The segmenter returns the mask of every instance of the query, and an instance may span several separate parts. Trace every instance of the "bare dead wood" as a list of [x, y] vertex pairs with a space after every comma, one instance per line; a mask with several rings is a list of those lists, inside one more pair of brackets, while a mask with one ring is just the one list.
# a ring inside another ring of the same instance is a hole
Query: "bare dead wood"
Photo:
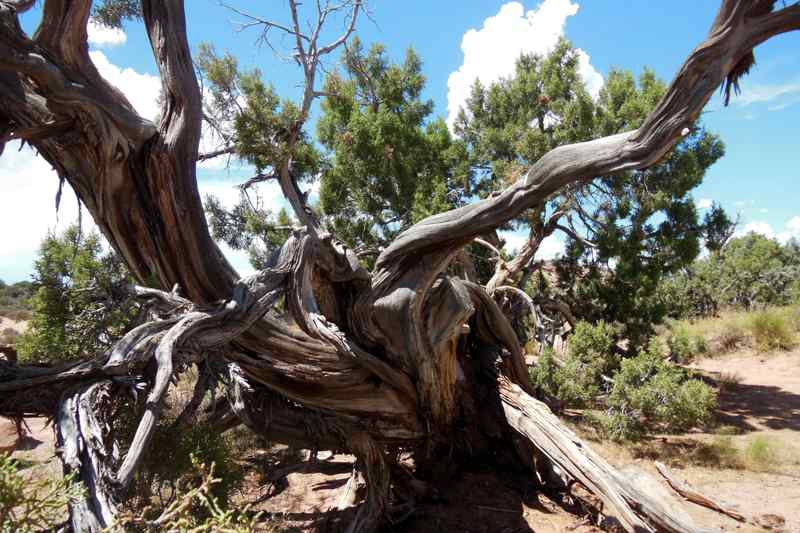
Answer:
[[731, 509], [704, 495], [684, 482], [674, 477], [663, 463], [656, 461], [655, 466], [658, 471], [675, 491], [687, 500], [698, 505], [714, 510], [741, 522], [747, 522], [746, 517], [740, 513]]

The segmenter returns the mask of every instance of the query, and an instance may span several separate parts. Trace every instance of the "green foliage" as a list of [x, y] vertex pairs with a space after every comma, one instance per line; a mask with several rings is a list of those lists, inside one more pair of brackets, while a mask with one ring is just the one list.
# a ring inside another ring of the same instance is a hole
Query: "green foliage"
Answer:
[[[689, 192], [701, 182], [707, 168], [723, 155], [724, 146], [718, 137], [697, 126], [654, 168], [600, 176], [589, 183], [573, 185], [555, 193], [544, 208], [530, 210], [513, 222], [513, 227], [538, 231], [553, 212], [565, 211], [560, 224], [569, 228], [566, 253], [558, 263], [559, 282], [555, 292], [581, 319], [593, 322], [603, 320], [620, 324], [622, 335], [638, 346], [652, 334], [652, 326], [664, 319], [667, 309], [655, 295], [661, 277], [690, 263], [697, 256], [703, 228]], [[524, 55], [519, 58], [513, 76], [486, 87], [477, 82], [455, 125], [469, 169], [468, 180], [470, 194], [483, 196], [508, 184], [549, 150], [562, 144], [584, 141], [637, 128], [666, 91], [666, 86], [647, 68], [637, 80], [630, 72], [612, 69], [596, 101], [587, 94], [578, 71], [579, 53], [564, 39], [546, 56]], [[569, 234], [574, 233], [595, 244], [591, 247]]]
[[558, 362], [554, 353], [550, 348], [545, 349], [537, 365], [529, 371], [533, 383], [543, 394], [558, 399], [564, 406], [583, 407], [591, 405], [602, 391], [603, 376], [611, 373], [619, 365], [619, 358], [614, 353], [615, 334], [612, 327], [602, 321], [595, 325], [580, 321], [576, 326], [574, 334], [570, 337], [566, 360], [562, 363]]
[[[273, 179], [289, 164], [292, 177], [299, 183], [312, 182], [323, 167], [322, 156], [303, 127], [307, 117], [301, 116], [301, 109], [291, 101], [279, 98], [273, 87], [263, 81], [261, 72], [257, 70], [246, 72], [240, 70], [237, 60], [228, 52], [220, 56], [210, 44], [200, 44], [196, 62], [204, 80], [208, 95], [203, 109], [213, 137], [225, 145], [233, 145], [235, 156], [254, 167], [259, 177], [264, 180]], [[248, 251], [251, 263], [255, 268], [261, 268], [274, 250], [284, 242], [294, 221], [284, 210], [274, 212], [264, 206], [256, 189], [241, 192], [239, 202], [229, 211], [213, 196], [205, 197], [205, 206], [213, 236], [235, 249]]]
[[113, 343], [132, 327], [137, 316], [137, 306], [120, 287], [130, 282], [128, 272], [119, 258], [112, 253], [103, 254], [99, 234], [85, 234], [76, 226], [71, 226], [59, 235], [49, 234], [42, 243], [35, 265], [34, 283], [35, 293], [30, 300], [33, 310], [33, 316], [26, 331], [18, 341], [20, 361], [53, 361], [89, 357], [109, 348]]
[[679, 323], [672, 331], [667, 340], [667, 344], [672, 361], [682, 364], [686, 364], [690, 363], [699, 355], [707, 353], [708, 349], [708, 345], [704, 337], [700, 336], [691, 336], [686, 327]]
[[327, 75], [324, 92], [328, 95], [322, 103], [322, 115], [317, 128], [320, 142], [329, 152], [330, 163], [323, 168], [320, 192], [320, 206], [330, 227], [337, 236], [353, 248], [375, 248], [384, 246], [406, 227], [428, 216], [454, 207], [459, 199], [458, 184], [454, 181], [455, 148], [446, 124], [440, 119], [429, 120], [434, 102], [421, 99], [425, 81], [419, 56], [409, 49], [402, 63], [391, 63], [384, 47], [376, 43], [366, 52], [355, 38], [342, 55], [342, 70]]
[[[198, 482], [195, 463], [214, 464], [216, 472], [221, 478], [210, 489], [210, 495], [223, 506], [227, 504], [232, 492], [243, 480], [243, 470], [236, 464], [230, 435], [221, 433], [201, 424], [195, 424], [190, 426], [172, 427], [171, 422], [167, 421], [157, 427], [149, 450], [139, 469], [137, 476], [137, 493], [142, 504], [149, 504], [152, 496], [156, 496], [162, 504], [173, 501], [176, 496], [176, 490], [192, 486]], [[197, 509], [196, 513], [201, 513], [203, 509]], [[131, 424], [131, 430], [136, 428]]]
[[795, 343], [795, 335], [789, 318], [785, 313], [775, 309], [768, 309], [757, 312], [750, 317], [747, 324], [748, 328], [752, 335], [757, 348], [764, 351], [777, 349], [780, 350], [789, 350]]
[[746, 310], [768, 306], [779, 306], [791, 303], [797, 296], [800, 273], [800, 253], [797, 243], [791, 241], [783, 245], [773, 239], [753, 233], [730, 240], [720, 249], [663, 280], [659, 287], [659, 298], [669, 309], [670, 316], [677, 318], [701, 317], [716, 314], [719, 309], [729, 307], [741, 308]]
[[185, 531], [215, 533], [219, 532], [232, 533], [249, 533], [253, 531], [263, 531], [267, 533], [276, 533], [282, 530], [278, 524], [262, 523], [261, 513], [252, 513], [248, 505], [241, 509], [231, 510], [215, 496], [219, 484], [223, 482], [222, 478], [216, 477], [215, 464], [211, 463], [209, 467], [194, 455], [191, 459], [191, 476], [195, 481], [191, 485], [179, 488], [173, 500], [159, 512], [157, 518], [150, 518], [136, 511], [129, 511], [123, 514], [111, 530], [112, 533], [132, 532]]
[[656, 427], [669, 431], [683, 431], [707, 422], [716, 406], [716, 392], [702, 381], [689, 377], [684, 370], [664, 362], [661, 345], [654, 339], [646, 349], [641, 350], [637, 356], [622, 360], [620, 370], [616, 373], [607, 404], [607, 412], [599, 417], [602, 428], [608, 436], [616, 440], [637, 440], [650, 428]]
[[94, 7], [92, 14], [93, 18], [103, 24], [110, 27], [121, 28], [123, 24], [126, 20], [136, 20], [140, 19], [142, 15], [141, 6], [141, 0], [103, 0]]
[[8, 318], [12, 320], [28, 320], [31, 316], [31, 306], [29, 300], [34, 293], [33, 284], [27, 281], [19, 282], [9, 285], [0, 279], [0, 316]]
[[562, 405], [570, 407], [583, 407], [591, 404], [600, 393], [600, 389], [596, 377], [596, 369], [586, 366], [576, 359], [571, 358], [563, 364], [559, 364], [552, 349], [546, 347], [536, 366], [530, 369], [530, 377], [535, 387], [544, 395], [558, 400]]
[[602, 321], [595, 324], [581, 321], [576, 324], [574, 332], [569, 339], [568, 357], [579, 361], [592, 367], [605, 374], [609, 374], [618, 367], [619, 359], [614, 352], [614, 347], [616, 340], [615, 332], [612, 326]]
[[0, 533], [30, 533], [50, 528], [62, 520], [65, 514], [66, 505], [71, 501], [79, 499], [83, 496], [83, 487], [74, 481], [74, 475], [70, 474], [57, 480], [50, 480], [38, 478], [26, 479], [19, 473], [19, 465], [8, 455], [0, 454]]

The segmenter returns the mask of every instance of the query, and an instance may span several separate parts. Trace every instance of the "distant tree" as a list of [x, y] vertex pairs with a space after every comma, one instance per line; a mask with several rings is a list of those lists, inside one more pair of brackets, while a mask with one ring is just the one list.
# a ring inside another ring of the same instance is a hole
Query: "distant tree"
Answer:
[[100, 236], [96, 233], [84, 234], [77, 225], [72, 225], [59, 234], [50, 234], [43, 241], [35, 263], [34, 284], [35, 292], [31, 299], [33, 314], [27, 330], [19, 339], [17, 347], [21, 361], [52, 361], [91, 357], [95, 353], [107, 349], [135, 324], [139, 308], [130, 298], [124, 286], [132, 281], [122, 261], [113, 252], [103, 253]]
[[704, 230], [704, 237], [705, 247], [713, 254], [718, 254], [734, 234], [739, 220], [732, 220], [720, 205], [715, 202], [704, 216], [702, 226]]

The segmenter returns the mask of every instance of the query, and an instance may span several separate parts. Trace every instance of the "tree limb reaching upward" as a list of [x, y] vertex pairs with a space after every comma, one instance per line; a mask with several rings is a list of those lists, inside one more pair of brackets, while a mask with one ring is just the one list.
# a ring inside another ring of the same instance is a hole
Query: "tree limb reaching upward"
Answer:
[[[79, 472], [94, 494], [71, 507], [73, 527], [94, 531], [110, 522], [126, 484], [146, 450], [168, 379], [181, 364], [197, 362], [206, 347], [223, 367], [230, 409], [251, 429], [279, 441], [354, 450], [368, 482], [368, 498], [352, 529], [371, 532], [380, 526], [390, 494], [389, 447], [413, 451], [421, 473], [430, 463], [466, 461], [489, 450], [516, 450], [524, 464], [536, 463], [542, 478], [585, 487], [598, 513], [613, 516], [628, 531], [701, 531], [629, 484], [560, 423], [534, 396], [513, 328], [484, 288], [447, 275], [447, 268], [464, 246], [544, 202], [562, 187], [614, 172], [644, 168], [657, 162], [687, 133], [716, 89], [737, 82], [754, 47], [773, 36], [800, 28], [800, 4], [765, 11], [763, 1], [724, 0], [706, 39], [690, 54], [659, 103], [639, 129], [591, 141], [563, 146], [548, 152], [508, 188], [483, 200], [423, 220], [400, 234], [379, 256], [372, 274], [360, 267], [353, 253], [324, 232], [296, 186], [290, 156], [275, 166], [284, 193], [306, 228], [291, 236], [268, 267], [252, 277], [240, 280], [210, 237], [197, 188], [196, 171], [202, 116], [201, 95], [192, 65], [183, 4], [181, 0], [142, 0], [142, 16], [165, 92], [158, 125], [138, 116], [124, 97], [100, 77], [88, 57], [86, 26], [92, 2], [46, 0], [42, 25], [32, 39], [22, 31], [18, 18], [33, 2], [0, 0], [0, 139], [25, 139], [69, 182], [140, 283], [152, 286], [140, 295], [161, 301], [160, 317], [131, 331], [108, 353], [59, 368], [32, 368], [0, 363], [0, 414], [59, 413], [58, 425], [67, 453], [68, 469]], [[78, 446], [105, 427], [103, 420], [83, 416], [108, 400], [104, 391], [131, 382], [150, 383], [149, 404], [125, 459]], [[306, 85], [300, 117], [292, 133], [295, 143], [316, 95], [315, 82], [319, 59], [347, 41], [364, 6], [357, 0], [345, 3], [350, 13], [344, 34], [324, 46], [318, 43], [325, 20], [338, 6], [317, 2], [318, 23], [311, 32], [301, 31], [296, 1], [290, 0], [291, 25], [270, 26], [293, 34]], [[286, 295], [295, 329], [267, 314], [278, 295]], [[57, 124], [75, 124], [45, 135], [40, 132]], [[186, 296], [181, 300], [170, 291], [177, 283]], [[534, 453], [547, 460], [530, 461]]]

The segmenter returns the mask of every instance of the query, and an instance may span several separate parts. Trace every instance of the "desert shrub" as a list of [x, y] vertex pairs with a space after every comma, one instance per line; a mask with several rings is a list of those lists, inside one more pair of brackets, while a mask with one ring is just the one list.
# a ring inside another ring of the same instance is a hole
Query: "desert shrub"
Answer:
[[745, 460], [752, 466], [757, 467], [764, 467], [772, 465], [777, 462], [777, 454], [774, 446], [766, 436], [757, 436], [749, 441], [744, 451]]
[[89, 357], [107, 349], [134, 325], [138, 317], [138, 307], [123, 288], [131, 281], [127, 270], [119, 257], [112, 253], [103, 253], [99, 233], [83, 233], [78, 226], [71, 226], [62, 233], [48, 235], [42, 243], [35, 265], [35, 294], [29, 299], [33, 309], [33, 316], [26, 331], [18, 341], [19, 361], [55, 361]]
[[193, 484], [180, 487], [175, 498], [151, 518], [135, 510], [126, 510], [111, 529], [111, 533], [177, 531], [241, 533], [249, 533], [253, 531], [263, 531], [267, 533], [276, 533], [282, 530], [279, 523], [262, 523], [260, 513], [251, 513], [248, 506], [235, 510], [227, 509], [215, 494], [220, 491], [216, 488], [223, 482], [222, 478], [216, 476], [215, 465], [206, 466], [195, 456], [191, 456], [191, 478], [195, 480]]
[[542, 394], [557, 399], [565, 406], [580, 407], [590, 404], [600, 392], [600, 388], [598, 384], [598, 374], [595, 368], [583, 364], [577, 359], [570, 357], [563, 364], [559, 364], [552, 349], [548, 347], [543, 352], [537, 365], [530, 370], [530, 375], [533, 383]]
[[726, 325], [716, 338], [716, 342], [720, 351], [724, 352], [733, 351], [746, 342], [746, 333], [743, 327], [738, 324], [731, 323]]
[[574, 334], [569, 338], [568, 351], [568, 358], [576, 360], [608, 375], [619, 366], [619, 358], [614, 354], [615, 332], [612, 326], [603, 321], [592, 324], [582, 321], [576, 324]]
[[[136, 482], [137, 486], [136, 494], [138, 501], [135, 505], [142, 509], [151, 504], [154, 496], [157, 500], [156, 508], [165, 508], [179, 495], [180, 491], [199, 482], [194, 463], [213, 464], [220, 479], [209, 488], [211, 494], [222, 506], [226, 505], [234, 489], [238, 487], [243, 477], [243, 471], [236, 463], [228, 435], [201, 424], [176, 427], [172, 427], [171, 421], [166, 421], [154, 431], [152, 443], [139, 469]], [[135, 425], [131, 424], [130, 433], [135, 429]]]
[[731, 468], [738, 469], [743, 468], [743, 464], [740, 458], [738, 449], [733, 445], [733, 438], [729, 435], [715, 435], [712, 441], [708, 443], [701, 443], [689, 458], [693, 463], [704, 466], [718, 468]]
[[716, 391], [699, 380], [691, 378], [685, 371], [664, 361], [659, 343], [654, 338], [647, 348], [640, 351], [636, 357], [624, 359], [614, 379], [607, 403], [607, 412], [597, 418], [601, 430], [614, 440], [637, 440], [649, 429], [655, 427], [669, 431], [683, 431], [708, 421], [716, 405]]
[[55, 480], [41, 479], [26, 480], [19, 472], [18, 463], [3, 453], [0, 457], [0, 533], [27, 533], [49, 529], [65, 518], [66, 506], [71, 500], [79, 499], [83, 493], [82, 485], [74, 482], [74, 477], [70, 475]]
[[766, 309], [752, 315], [748, 321], [747, 326], [752, 336], [757, 347], [761, 350], [767, 350], [776, 349], [785, 350], [791, 348], [794, 344], [794, 334], [789, 320], [785, 314], [776, 309]]
[[574, 332], [569, 341], [566, 358], [563, 362], [559, 362], [551, 349], [545, 349], [538, 365], [531, 370], [531, 378], [536, 387], [543, 393], [560, 401], [563, 405], [571, 407], [584, 407], [590, 405], [602, 391], [602, 375], [609, 375], [619, 364], [619, 358], [613, 351], [615, 340], [615, 333], [612, 327], [601, 321], [594, 325], [584, 322], [578, 322]]
[[692, 336], [683, 324], [678, 324], [672, 331], [670, 335], [667, 339], [667, 344], [669, 351], [671, 360], [677, 363], [684, 364], [690, 363], [698, 356], [708, 352], [708, 344], [704, 337], [699, 335]]

